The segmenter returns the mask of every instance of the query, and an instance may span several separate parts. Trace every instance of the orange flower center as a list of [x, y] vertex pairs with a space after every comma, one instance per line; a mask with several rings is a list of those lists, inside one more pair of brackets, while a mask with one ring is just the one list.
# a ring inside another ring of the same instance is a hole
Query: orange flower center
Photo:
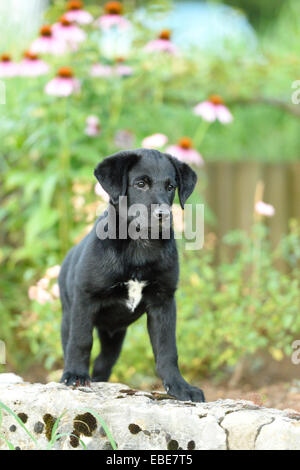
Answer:
[[4, 62], [10, 62], [11, 60], [11, 56], [8, 54], [3, 54], [1, 57], [1, 61]]
[[122, 63], [126, 60], [122, 57], [118, 57], [115, 59], [116, 63]]
[[71, 26], [72, 23], [63, 16], [62, 16], [59, 21], [62, 26], [67, 27]]
[[224, 104], [224, 102], [221, 96], [217, 95], [211, 95], [209, 99], [209, 101], [215, 105], [219, 105]]
[[159, 36], [159, 39], [168, 40], [170, 40], [171, 36], [171, 31], [169, 30], [162, 30]]
[[39, 56], [38, 58], [38, 55], [29, 51], [26, 51], [24, 54], [24, 56], [25, 58], [33, 61], [38, 60]]
[[46, 37], [50, 37], [52, 36], [52, 32], [51, 27], [50, 25], [45, 25], [41, 27], [40, 31], [40, 35]]
[[73, 70], [69, 67], [63, 67], [58, 70], [58, 74], [57, 75], [61, 78], [72, 78], [74, 74], [73, 75]]
[[83, 7], [83, 3], [82, 1], [78, 1], [74, 0], [75, 1], [69, 1], [67, 6], [68, 10], [81, 10]]
[[182, 137], [179, 141], [178, 143], [180, 147], [184, 149], [188, 149], [192, 148], [192, 140], [188, 137]]
[[122, 14], [123, 10], [123, 6], [122, 6], [121, 2], [117, 1], [113, 1], [111, 2], [107, 2], [104, 7], [107, 14], [113, 14], [118, 15]]

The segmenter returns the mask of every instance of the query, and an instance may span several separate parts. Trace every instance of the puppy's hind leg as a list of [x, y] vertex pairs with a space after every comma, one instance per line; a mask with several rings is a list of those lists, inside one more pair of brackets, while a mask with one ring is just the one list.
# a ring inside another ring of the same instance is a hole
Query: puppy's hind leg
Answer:
[[71, 303], [69, 298], [66, 284], [67, 272], [68, 263], [65, 261], [62, 266], [59, 276], [58, 280], [59, 286], [60, 299], [62, 308], [61, 335], [62, 346], [63, 350], [64, 358], [66, 358], [67, 349], [68, 341], [69, 341], [70, 325]]
[[69, 339], [69, 331], [70, 327], [68, 315], [66, 311], [63, 311], [63, 314], [61, 326], [61, 335], [62, 345], [63, 349], [64, 357], [66, 357], [68, 341]]
[[124, 329], [117, 331], [112, 335], [111, 335], [106, 331], [97, 328], [99, 337], [101, 344], [101, 352], [97, 358], [95, 359], [92, 377], [92, 382], [106, 382], [110, 378], [111, 372], [113, 366], [117, 360], [120, 354], [122, 346], [126, 333], [126, 329]]
[[66, 357], [68, 341], [69, 341], [70, 323], [70, 311], [71, 307], [66, 293], [62, 285], [60, 287], [60, 295], [62, 307], [62, 312], [61, 333], [61, 338], [64, 357], [65, 358]]

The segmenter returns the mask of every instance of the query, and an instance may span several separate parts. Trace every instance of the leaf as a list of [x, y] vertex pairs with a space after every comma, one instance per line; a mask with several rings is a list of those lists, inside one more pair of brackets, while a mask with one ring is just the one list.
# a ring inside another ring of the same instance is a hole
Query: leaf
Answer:
[[41, 192], [41, 205], [45, 207], [49, 207], [56, 187], [58, 176], [57, 174], [53, 174], [49, 176], [48, 176], [43, 184], [42, 184], [40, 192]]

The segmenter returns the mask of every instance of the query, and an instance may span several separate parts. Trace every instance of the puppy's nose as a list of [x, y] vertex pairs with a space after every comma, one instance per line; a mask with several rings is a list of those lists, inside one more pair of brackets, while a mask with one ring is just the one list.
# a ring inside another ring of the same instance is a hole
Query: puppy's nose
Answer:
[[170, 210], [169, 210], [166, 208], [162, 208], [158, 207], [157, 209], [156, 207], [153, 213], [154, 217], [155, 217], [160, 220], [164, 220], [170, 217]]

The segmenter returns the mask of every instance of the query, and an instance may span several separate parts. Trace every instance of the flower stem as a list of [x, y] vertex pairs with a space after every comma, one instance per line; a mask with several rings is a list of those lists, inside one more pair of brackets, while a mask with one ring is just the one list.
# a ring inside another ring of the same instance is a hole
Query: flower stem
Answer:
[[123, 98], [123, 84], [121, 78], [119, 82], [119, 84], [118, 82], [111, 93], [111, 97], [112, 97], [111, 101], [110, 118], [109, 123], [110, 127], [115, 127], [119, 120], [122, 108]]
[[68, 101], [67, 97], [64, 101], [64, 106], [62, 116], [60, 142], [61, 140], [61, 150], [59, 162], [60, 183], [59, 194], [59, 231], [60, 247], [62, 255], [65, 255], [67, 250], [69, 249], [69, 241], [71, 225], [71, 209], [69, 201], [70, 197], [69, 184], [70, 186], [70, 152], [68, 138]]
[[211, 124], [210, 122], [203, 120], [202, 120], [197, 128], [193, 138], [194, 145], [197, 149], [198, 148], [200, 147], [209, 128]]

